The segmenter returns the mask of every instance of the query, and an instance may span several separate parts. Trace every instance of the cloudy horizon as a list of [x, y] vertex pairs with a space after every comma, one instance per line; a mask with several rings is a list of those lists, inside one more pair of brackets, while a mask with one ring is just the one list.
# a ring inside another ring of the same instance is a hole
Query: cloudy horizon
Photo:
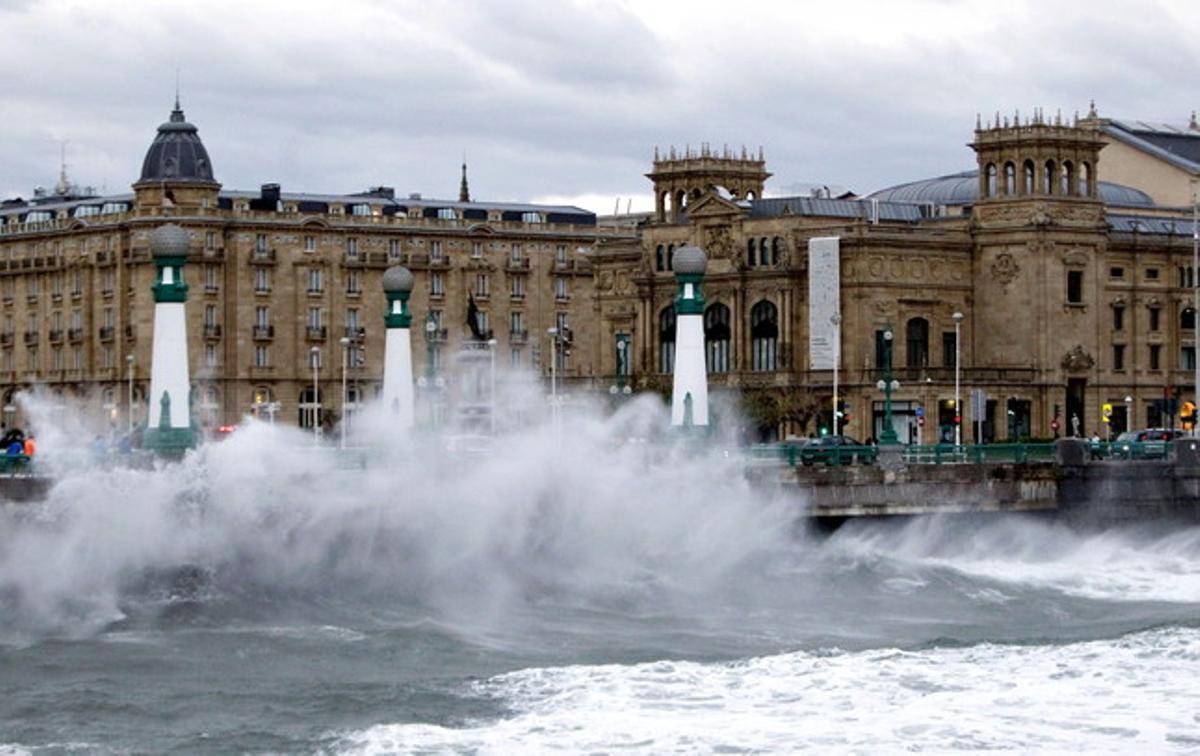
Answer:
[[287, 191], [349, 193], [381, 184], [439, 199], [457, 197], [460, 162], [467, 160], [474, 199], [570, 203], [601, 213], [653, 206], [647, 173], [655, 148], [714, 145], [765, 151], [771, 194], [785, 194], [825, 185], [864, 193], [893, 184], [973, 168], [970, 142], [977, 113], [1084, 112], [1093, 98], [1101, 115], [1186, 125], [1200, 101], [1190, 80], [1200, 54], [1188, 41], [1200, 31], [1200, 22], [1182, 1], [1057, 3], [920, 0], [914, 2], [850, 4], [671, 2], [453, 3], [362, 0], [330, 6], [306, 2], [85, 4], [66, 0], [0, 0], [0, 60], [9, 72], [0, 122], [0, 198], [31, 195], [34, 186], [54, 186], [64, 143], [70, 180], [112, 193], [128, 192], [158, 125], [172, 108], [178, 69], [183, 109], [198, 128], [225, 188], [247, 190], [275, 181]]

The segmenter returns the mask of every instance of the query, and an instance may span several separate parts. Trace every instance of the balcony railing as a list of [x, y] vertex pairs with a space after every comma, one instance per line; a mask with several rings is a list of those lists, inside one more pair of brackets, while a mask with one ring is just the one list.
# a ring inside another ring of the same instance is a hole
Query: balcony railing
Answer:
[[306, 329], [306, 333], [308, 340], [315, 341], [324, 341], [327, 337], [327, 326], [308, 326]]
[[38, 331], [28, 331], [24, 333], [24, 343], [27, 345], [36, 345], [38, 342], [40, 337]]
[[273, 248], [256, 248], [252, 251], [250, 260], [252, 264], [274, 264], [276, 261], [276, 250]]
[[15, 334], [10, 331], [0, 333], [0, 346], [9, 347], [13, 345], [15, 338]]
[[528, 330], [514, 330], [510, 332], [510, 343], [515, 344], [520, 344], [527, 343], [528, 339]]
[[74, 343], [81, 342], [83, 339], [84, 330], [82, 327], [68, 328], [68, 340]]
[[99, 328], [99, 339], [102, 341], [111, 341], [114, 337], [115, 331], [115, 327], [111, 326], [104, 326]]
[[274, 329], [272, 325], [255, 325], [252, 330], [252, 337], [256, 340], [268, 340], [274, 338]]
[[62, 343], [64, 335], [63, 329], [50, 329], [48, 336], [50, 343]]
[[527, 257], [523, 257], [519, 259], [513, 259], [510, 257], [507, 261], [505, 267], [508, 272], [528, 272], [531, 268], [531, 259]]
[[222, 334], [222, 328], [220, 324], [211, 323], [204, 325], [204, 337], [207, 339], [219, 339]]
[[344, 336], [352, 340], [361, 340], [365, 338], [366, 332], [365, 327], [350, 326], [346, 326], [344, 330]]
[[425, 331], [426, 337], [427, 340], [435, 343], [444, 342], [448, 341], [448, 330], [444, 328], [439, 328], [431, 331]]
[[136, 330], [135, 326], [131, 325], [126, 325], [124, 329], [124, 335], [127, 340], [132, 340], [136, 338]]

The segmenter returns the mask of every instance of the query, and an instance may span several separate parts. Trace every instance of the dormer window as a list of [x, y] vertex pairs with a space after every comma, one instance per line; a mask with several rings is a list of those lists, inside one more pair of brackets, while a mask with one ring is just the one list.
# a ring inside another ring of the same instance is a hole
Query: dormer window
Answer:
[[359, 203], [351, 206], [351, 215], [360, 217], [372, 215], [371, 206], [365, 203]]
[[437, 214], [437, 218], [441, 220], [455, 220], [458, 218], [457, 211], [453, 208], [438, 208]]
[[544, 222], [541, 214], [537, 212], [523, 212], [521, 216], [522, 223], [537, 224]]

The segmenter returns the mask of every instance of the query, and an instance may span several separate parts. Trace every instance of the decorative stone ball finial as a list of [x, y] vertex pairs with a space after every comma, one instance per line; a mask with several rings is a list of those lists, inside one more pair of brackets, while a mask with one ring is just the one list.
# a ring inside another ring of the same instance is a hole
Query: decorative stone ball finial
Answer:
[[403, 266], [392, 266], [387, 269], [384, 274], [382, 280], [382, 285], [385, 293], [394, 294], [406, 294], [411, 292], [414, 286], [414, 278], [410, 270]]
[[190, 245], [190, 236], [188, 232], [176, 224], [166, 224], [155, 229], [149, 235], [150, 252], [154, 258], [181, 258], [187, 256]]
[[688, 245], [675, 250], [672, 261], [673, 272], [678, 275], [702, 275], [706, 272], [707, 257], [704, 251], [699, 247]]

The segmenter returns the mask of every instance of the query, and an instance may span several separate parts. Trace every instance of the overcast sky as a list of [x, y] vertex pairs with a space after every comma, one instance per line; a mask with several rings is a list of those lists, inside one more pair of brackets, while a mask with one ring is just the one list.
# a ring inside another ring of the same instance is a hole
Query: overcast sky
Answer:
[[653, 205], [647, 173], [655, 146], [712, 144], [764, 148], [774, 195], [824, 183], [860, 192], [974, 167], [970, 142], [977, 112], [1086, 111], [1092, 97], [1102, 115], [1184, 124], [1200, 103], [1200, 15], [1193, 0], [831, 2], [506, 0], [493, 3], [379, 0], [325, 2], [0, 0], [0, 197], [28, 196], [34, 186], [53, 186], [64, 140], [70, 179], [115, 193], [129, 191], [156, 128], [171, 110], [178, 67], [184, 109], [207, 145], [217, 178], [226, 188], [254, 189], [264, 182], [281, 182], [285, 191], [350, 192], [381, 184], [431, 197], [457, 197], [459, 165], [465, 152], [475, 199], [570, 202], [607, 214], [617, 198], [633, 198], [635, 210]]

